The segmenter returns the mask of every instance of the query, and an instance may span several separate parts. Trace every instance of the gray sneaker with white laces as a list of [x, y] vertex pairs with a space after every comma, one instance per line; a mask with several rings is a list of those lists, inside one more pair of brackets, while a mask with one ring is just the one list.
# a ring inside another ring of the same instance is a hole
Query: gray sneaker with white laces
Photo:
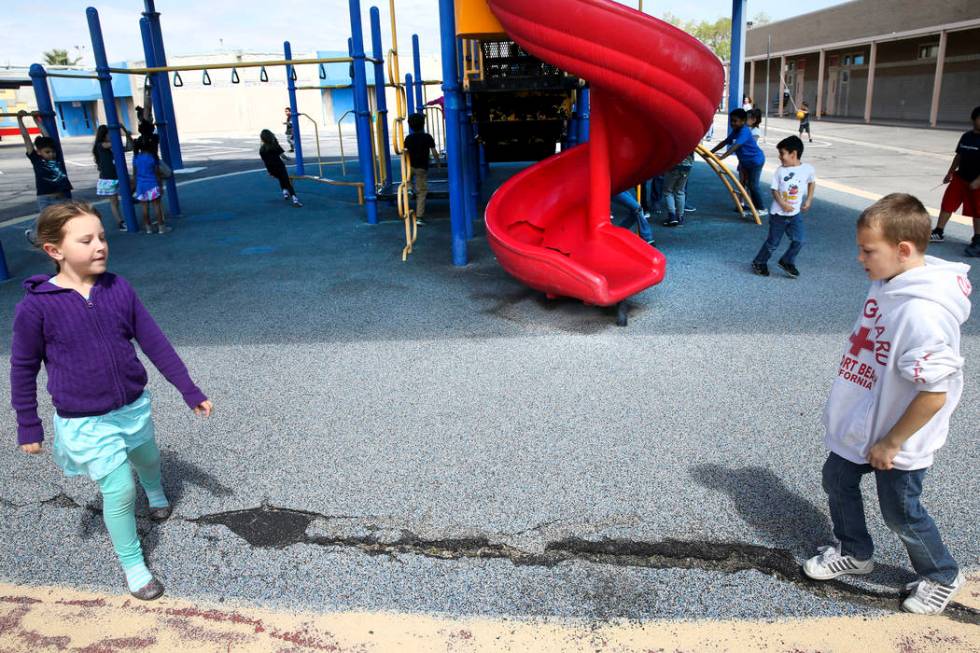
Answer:
[[905, 589], [913, 593], [903, 601], [902, 608], [908, 612], [925, 615], [936, 615], [942, 613], [947, 605], [963, 586], [966, 578], [960, 572], [951, 585], [947, 585], [925, 579], [909, 583]]
[[805, 575], [814, 580], [830, 580], [842, 575], [855, 574], [870, 574], [874, 568], [873, 560], [862, 561], [848, 555], [841, 555], [839, 546], [824, 546], [819, 548], [820, 554], [809, 559], [804, 563], [803, 568]]

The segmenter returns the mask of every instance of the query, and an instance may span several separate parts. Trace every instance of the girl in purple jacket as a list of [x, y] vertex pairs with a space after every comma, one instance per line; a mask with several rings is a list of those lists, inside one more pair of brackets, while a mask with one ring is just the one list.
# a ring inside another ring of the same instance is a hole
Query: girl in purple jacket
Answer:
[[148, 498], [151, 520], [164, 521], [173, 511], [162, 487], [159, 451], [155, 441], [146, 371], [137, 357], [132, 339], [175, 388], [194, 412], [208, 418], [213, 406], [192, 380], [183, 362], [125, 279], [107, 272], [108, 246], [99, 213], [86, 203], [72, 202], [47, 207], [38, 218], [36, 243], [56, 264], [57, 275], [37, 275], [25, 280], [26, 294], [15, 310], [11, 362], [11, 396], [18, 423], [18, 442], [25, 453], [39, 454], [44, 436], [37, 410], [37, 377], [42, 361], [46, 368], [49, 392], [55, 408], [53, 458], [66, 475], [86, 475], [98, 483], [103, 497], [103, 518], [132, 595], [147, 601], [159, 597], [165, 589], [146, 567], [136, 527], [133, 467]]

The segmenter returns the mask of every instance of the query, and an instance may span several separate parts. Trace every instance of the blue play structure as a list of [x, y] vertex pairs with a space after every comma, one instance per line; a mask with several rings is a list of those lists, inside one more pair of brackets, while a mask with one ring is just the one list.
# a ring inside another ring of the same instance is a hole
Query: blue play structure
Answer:
[[[380, 13], [377, 7], [370, 8], [371, 56], [366, 55], [362, 25], [360, 0], [348, 0], [351, 29], [348, 56], [293, 60], [289, 41], [285, 42], [283, 60], [188, 66], [168, 66], [160, 20], [153, 0], [145, 0], [140, 26], [146, 67], [130, 69], [109, 65], [97, 9], [89, 7], [86, 12], [96, 63], [95, 76], [69, 72], [48, 72], [38, 63], [29, 69], [39, 108], [47, 130], [57, 139], [59, 132], [56, 117], [65, 124], [64, 132], [71, 133], [68, 123], [84, 126], [86, 112], [78, 107], [56, 106], [58, 90], [74, 84], [97, 82], [104, 105], [116, 165], [122, 187], [129, 187], [129, 174], [125, 164], [116, 99], [129, 85], [114, 84], [114, 76], [134, 74], [148, 76], [152, 83], [152, 99], [162, 158], [174, 171], [183, 168], [169, 74], [182, 71], [283, 65], [287, 70], [289, 104], [292, 110], [297, 175], [304, 176], [300, 118], [297, 108], [294, 66], [312, 64], [320, 66], [320, 87], [346, 90], [325, 74], [325, 65], [342, 64], [348, 68], [351, 82], [349, 88], [356, 128], [366, 219], [369, 224], [378, 224], [378, 200], [391, 197], [393, 123], [387, 107], [385, 89], [393, 87], [403, 94], [408, 113], [425, 109], [419, 40], [417, 34], [412, 37], [413, 67], [403, 80], [386, 75], [381, 36]], [[474, 62], [465, 60], [464, 49], [456, 31], [455, 0], [439, 0], [439, 13], [444, 125], [453, 265], [464, 266], [468, 261], [467, 243], [474, 234], [474, 223], [480, 219], [479, 202], [488, 164], [483, 148], [477, 141], [470, 98], [463, 91], [463, 70]], [[728, 108], [740, 106], [743, 90], [742, 69], [748, 0], [732, 0], [732, 51], [728, 97]], [[569, 146], [589, 139], [589, 91], [587, 87], [580, 92], [564, 145]], [[121, 193], [121, 209], [129, 229], [135, 234], [137, 227], [132, 198], [126, 193]], [[172, 175], [167, 181], [166, 193], [169, 211], [176, 216], [181, 213], [177, 186]], [[372, 150], [379, 143], [380, 175], [389, 185], [379, 184]], [[368, 99], [370, 83], [374, 82], [376, 114], [372, 115]], [[50, 78], [59, 78], [54, 99], [48, 87]], [[387, 54], [397, 62], [397, 47]], [[382, 136], [376, 139], [373, 125], [377, 124]], [[395, 0], [388, 0], [393, 15]], [[372, 63], [370, 80], [367, 64]]]

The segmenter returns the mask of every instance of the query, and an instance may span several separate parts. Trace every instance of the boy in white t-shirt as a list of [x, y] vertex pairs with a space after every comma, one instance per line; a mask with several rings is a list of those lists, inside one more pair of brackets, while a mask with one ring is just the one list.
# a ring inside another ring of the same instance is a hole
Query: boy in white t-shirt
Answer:
[[769, 211], [769, 235], [752, 264], [752, 270], [757, 274], [769, 277], [768, 261], [786, 233], [790, 239], [790, 246], [777, 263], [791, 278], [797, 278], [800, 274], [794, 263], [804, 243], [804, 225], [801, 213], [809, 210], [813, 200], [816, 182], [814, 169], [811, 165], [801, 163], [804, 145], [798, 136], [790, 136], [778, 143], [777, 147], [781, 165], [773, 174], [771, 189], [773, 201]]
[[962, 396], [964, 359], [960, 355], [960, 326], [969, 318], [971, 286], [968, 277], [969, 266], [924, 255], [930, 239], [931, 218], [920, 201], [911, 195], [896, 193], [884, 197], [863, 212], [857, 224], [858, 259], [873, 282], [845, 350], [824, 411], [825, 441], [829, 454], [822, 471], [823, 487], [827, 493], [836, 543], [803, 564], [804, 573], [814, 580], [829, 580], [845, 574], [869, 574], [873, 569], [873, 543], [866, 525], [860, 483], [865, 474], [874, 473], [880, 509], [886, 525], [901, 538], [920, 580], [905, 586], [910, 593], [901, 606], [907, 611], [922, 614], [939, 614], [964, 584], [964, 577], [941, 538], [938, 528], [920, 502], [923, 480], [948, 435], [950, 418]]

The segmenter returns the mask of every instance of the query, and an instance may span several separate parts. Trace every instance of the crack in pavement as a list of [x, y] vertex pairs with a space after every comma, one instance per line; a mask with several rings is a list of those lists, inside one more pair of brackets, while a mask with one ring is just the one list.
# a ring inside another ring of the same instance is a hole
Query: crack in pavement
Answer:
[[[686, 569], [727, 573], [755, 571], [795, 586], [815, 595], [888, 611], [898, 611], [901, 596], [898, 592], [881, 591], [853, 586], [839, 580], [816, 582], [803, 577], [800, 564], [788, 550], [744, 543], [668, 540], [649, 542], [619, 539], [588, 540], [570, 537], [548, 543], [540, 553], [523, 550], [507, 544], [495, 542], [483, 535], [457, 538], [424, 539], [407, 529], [386, 527], [375, 524], [360, 524], [357, 533], [321, 534], [308, 532], [315, 521], [329, 522], [338, 518], [309, 512], [264, 505], [260, 507], [205, 515], [187, 521], [198, 524], [225, 526], [252, 546], [262, 548], [284, 548], [294, 544], [353, 548], [370, 555], [414, 554], [446, 560], [470, 558], [510, 560], [515, 565], [552, 567], [562, 563], [575, 561], [617, 566], [662, 569]], [[957, 622], [980, 625], [980, 611], [952, 601], [943, 615]]]

